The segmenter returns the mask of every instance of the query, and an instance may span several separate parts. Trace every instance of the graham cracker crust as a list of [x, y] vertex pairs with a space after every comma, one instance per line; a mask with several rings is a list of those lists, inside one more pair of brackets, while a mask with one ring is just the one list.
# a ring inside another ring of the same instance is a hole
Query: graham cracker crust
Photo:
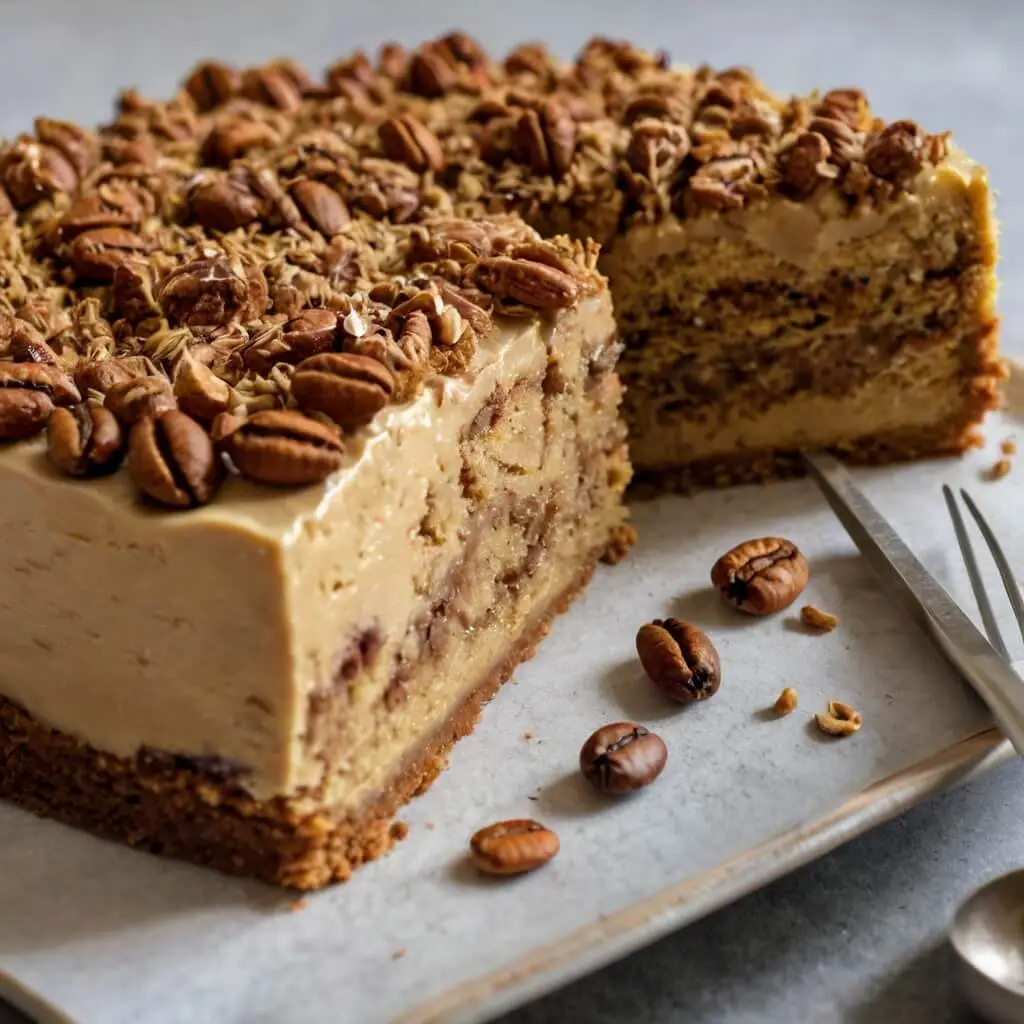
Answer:
[[556, 615], [564, 613], [590, 580], [603, 547], [585, 562], [574, 582], [539, 615], [508, 652], [467, 697], [458, 710], [374, 802], [356, 817], [335, 818], [326, 810], [301, 815], [283, 797], [261, 803], [233, 784], [215, 780], [195, 768], [163, 767], [107, 755], [41, 723], [17, 705], [0, 695], [0, 797], [34, 812], [138, 849], [299, 890], [314, 890], [348, 878], [357, 867], [386, 853], [409, 830], [393, 818], [401, 806], [427, 789], [446, 766], [449, 749], [474, 729], [483, 707], [521, 663], [532, 658]]
[[[628, 498], [646, 500], [667, 492], [686, 494], [701, 490], [800, 477], [807, 473], [799, 450], [766, 449], [726, 457], [706, 459], [665, 469], [634, 469], [634, 476], [628, 491]], [[977, 428], [985, 413], [999, 405], [994, 389], [992, 393], [979, 398], [966, 414], [961, 413], [953, 422], [924, 430], [916, 429], [885, 432], [830, 447], [826, 450], [846, 462], [856, 465], [880, 465], [963, 454], [983, 444]]]

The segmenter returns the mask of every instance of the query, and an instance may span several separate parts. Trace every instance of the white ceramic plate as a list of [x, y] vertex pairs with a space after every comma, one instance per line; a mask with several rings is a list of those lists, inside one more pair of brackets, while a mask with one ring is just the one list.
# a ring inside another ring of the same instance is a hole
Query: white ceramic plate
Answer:
[[[891, 601], [808, 481], [638, 504], [639, 546], [622, 566], [600, 570], [591, 587], [487, 711], [478, 730], [456, 748], [449, 771], [403, 814], [412, 832], [393, 854], [359, 872], [352, 882], [302, 902], [262, 886], [134, 853], [2, 806], [0, 814], [0, 989], [44, 1017], [107, 1024], [280, 1021], [296, 1023], [482, 1021], [644, 945], [824, 853], [923, 798], [1009, 756], [985, 709]], [[938, 486], [945, 481], [970, 486], [1018, 565], [1024, 565], [1024, 537], [1016, 510], [1024, 505], [1024, 469], [991, 484], [980, 477], [1024, 415], [1024, 388], [1016, 376], [1009, 387], [1010, 408], [987, 425], [989, 448], [963, 459], [858, 472], [862, 484], [931, 569], [974, 611]], [[822, 637], [804, 632], [792, 614], [752, 621], [725, 608], [706, 580], [715, 557], [741, 539], [770, 533], [788, 536], [807, 553], [814, 574], [805, 599], [840, 616], [840, 628]], [[641, 676], [632, 643], [641, 622], [670, 614], [692, 620], [712, 633], [724, 663], [724, 684], [714, 700], [685, 710], [665, 702]], [[601, 723], [623, 719], [639, 720], [664, 736], [670, 750], [668, 768], [654, 785], [626, 801], [603, 801], [579, 777], [576, 765], [580, 743]], [[563, 843], [559, 858], [534, 875], [504, 882], [480, 878], [465, 862], [465, 840], [482, 824], [510, 816], [534, 816], [557, 830]], [[862, 712], [865, 726], [850, 739], [828, 740], [815, 730], [811, 716], [832, 698], [847, 700]], [[765, 712], [785, 684], [800, 691], [798, 712], [780, 721]]]

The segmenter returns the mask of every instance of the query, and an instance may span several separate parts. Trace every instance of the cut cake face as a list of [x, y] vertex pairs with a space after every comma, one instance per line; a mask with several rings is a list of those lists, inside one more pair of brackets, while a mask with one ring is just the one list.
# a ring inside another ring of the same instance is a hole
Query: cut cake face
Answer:
[[828, 447], [870, 461], [961, 451], [996, 394], [995, 240], [985, 173], [942, 136], [876, 118], [857, 89], [792, 100], [772, 95], [746, 70], [678, 69], [627, 44], [595, 40], [569, 65], [531, 44], [497, 62], [457, 32], [410, 52], [387, 45], [375, 63], [357, 53], [315, 80], [291, 60], [245, 71], [204, 63], [166, 104], [123, 93], [115, 122], [96, 133], [48, 119], [0, 151], [0, 411], [4, 596], [0, 617], [0, 794], [33, 809], [133, 845], [302, 889], [341, 879], [392, 844], [394, 812], [435, 777], [452, 742], [471, 729], [481, 704], [534, 648], [607, 551], [621, 555], [629, 465], [621, 405], [640, 477], [660, 489], [760, 479], [789, 472], [801, 447]]

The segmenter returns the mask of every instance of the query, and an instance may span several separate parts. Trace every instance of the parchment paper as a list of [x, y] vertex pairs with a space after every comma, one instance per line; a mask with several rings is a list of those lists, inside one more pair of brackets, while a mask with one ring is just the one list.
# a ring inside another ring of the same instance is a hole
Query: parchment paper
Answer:
[[[294, 895], [126, 850], [0, 804], [0, 970], [82, 1024], [181, 1024], [280, 1021], [308, 1024], [386, 1021], [461, 982], [499, 967], [527, 951], [713, 866], [799, 823], [813, 821], [856, 793], [992, 724], [986, 710], [892, 602], [808, 481], [639, 503], [633, 513], [642, 541], [618, 568], [601, 568], [588, 591], [490, 707], [475, 733], [456, 747], [449, 770], [403, 813], [411, 835], [387, 858], [359, 871], [350, 883], [294, 903]], [[1024, 566], [1024, 466], [997, 483], [981, 479], [1003, 439], [1024, 433], [1013, 412], [989, 420], [987, 449], [963, 459], [856, 472], [861, 483], [933, 572], [977, 617], [938, 487], [943, 481], [970, 487], [1017, 566]], [[840, 627], [829, 635], [811, 635], [790, 614], [750, 621], [725, 608], [707, 582], [714, 558], [741, 539], [768, 534], [787, 536], [808, 554], [814, 575], [803, 599], [840, 616]], [[684, 710], [663, 700], [642, 677], [632, 646], [639, 624], [671, 613], [708, 629], [721, 652], [725, 679], [716, 698]], [[656, 784], [626, 801], [610, 802], [591, 792], [576, 770], [579, 745], [599, 724], [634, 719], [660, 732], [670, 748], [668, 767]], [[558, 830], [563, 851], [546, 869], [518, 880], [496, 882], [478, 877], [464, 859], [467, 836], [493, 819], [534, 816]], [[831, 698], [845, 699], [863, 712], [864, 726], [853, 738], [836, 742], [817, 734], [810, 717]], [[786, 684], [799, 690], [800, 709], [781, 721], [764, 712]]]

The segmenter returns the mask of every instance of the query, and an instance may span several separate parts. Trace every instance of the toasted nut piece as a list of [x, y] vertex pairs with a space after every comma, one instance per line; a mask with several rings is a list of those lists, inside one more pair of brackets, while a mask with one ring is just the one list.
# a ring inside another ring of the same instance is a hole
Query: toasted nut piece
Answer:
[[720, 657], [711, 639], [699, 628], [675, 618], [654, 621], [641, 627], [636, 636], [636, 649], [643, 668], [651, 681], [669, 697], [684, 704], [709, 699], [718, 691], [722, 678]]
[[801, 609], [800, 615], [801, 621], [804, 625], [813, 629], [825, 632], [835, 629], [839, 623], [839, 619], [836, 615], [823, 611], [812, 605], [804, 605]]
[[862, 724], [862, 717], [858, 711], [850, 705], [843, 702], [833, 700], [829, 702], [828, 713], [815, 713], [815, 721], [819, 730], [828, 735], [839, 737], [849, 736], [858, 731]]
[[796, 690], [791, 687], [786, 687], [781, 692], [775, 702], [772, 709], [777, 715], [781, 717], [789, 714], [796, 709], [798, 702], [798, 695]]
[[499, 875], [515, 875], [533, 870], [548, 862], [557, 854], [560, 845], [557, 834], [532, 819], [516, 819], [495, 823], [476, 832], [470, 840], [470, 849], [473, 862], [479, 870], [488, 874]]
[[998, 480], [1008, 475], [1012, 468], [1010, 460], [1006, 458], [1001, 458], [993, 465], [984, 471], [983, 476], [987, 481], [993, 481]]
[[767, 615], [781, 610], [793, 603], [807, 584], [810, 573], [808, 562], [793, 542], [777, 537], [766, 537], [747, 541], [738, 545], [719, 558], [712, 569], [711, 580], [714, 586], [718, 587], [726, 601], [738, 609], [752, 615]]

